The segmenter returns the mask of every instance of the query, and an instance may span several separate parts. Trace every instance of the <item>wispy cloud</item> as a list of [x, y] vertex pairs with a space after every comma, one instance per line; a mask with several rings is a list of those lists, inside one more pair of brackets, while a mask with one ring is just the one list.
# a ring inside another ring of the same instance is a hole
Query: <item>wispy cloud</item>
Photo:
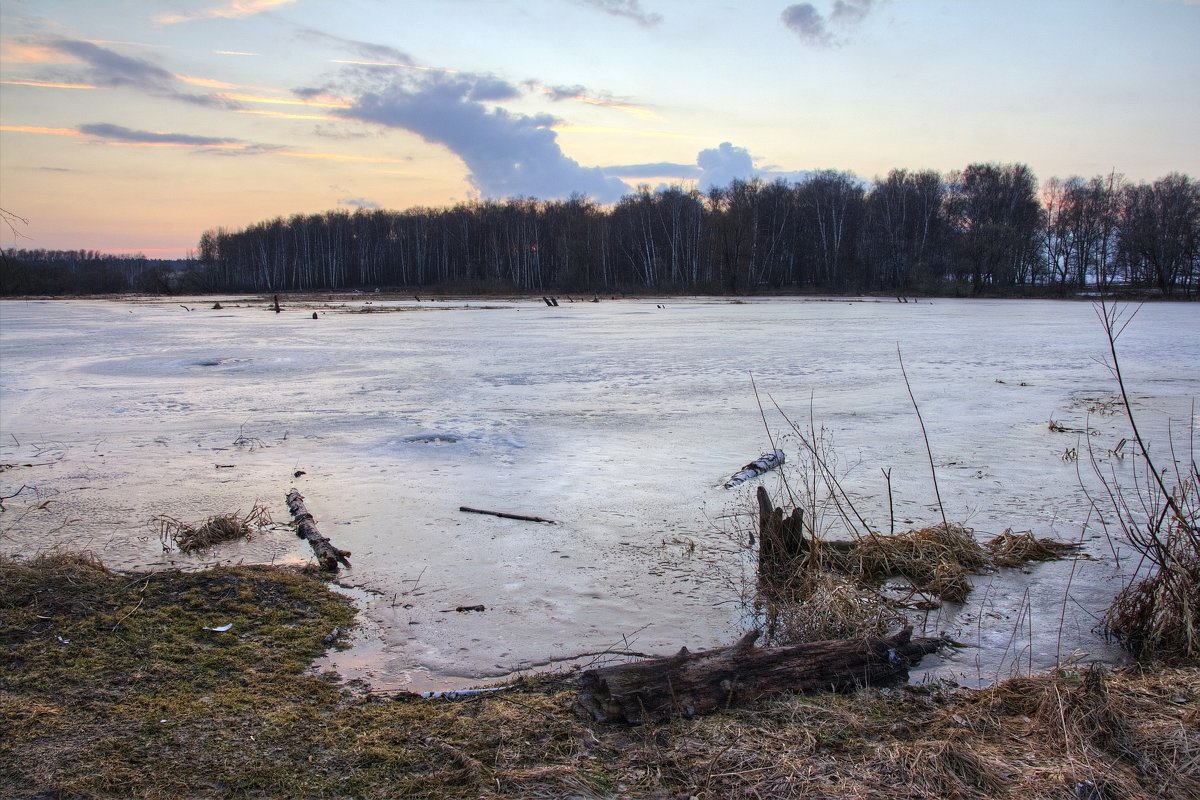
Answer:
[[351, 197], [349, 198], [342, 198], [337, 201], [338, 205], [364, 210], [372, 210], [381, 208], [381, 205], [377, 202], [362, 198]]
[[190, 134], [157, 132], [137, 130], [114, 124], [100, 123], [79, 126], [78, 131], [83, 134], [110, 142], [129, 144], [165, 146], [244, 147], [246, 143], [235, 138], [198, 136]]
[[180, 74], [176, 74], [176, 78], [180, 81], [189, 85], [213, 89], [238, 89], [238, 85], [214, 79], [186, 75]]
[[163, 132], [138, 130], [110, 123], [83, 124], [77, 128], [63, 128], [36, 126], [23, 126], [1, 125], [0, 131], [19, 133], [77, 138], [110, 145], [140, 147], [167, 147], [190, 148], [205, 152], [215, 152], [226, 154], [252, 155], [280, 151], [280, 146], [255, 143], [228, 137], [215, 137], [173, 132]]
[[198, 80], [179, 76], [148, 60], [127, 56], [85, 40], [58, 38], [45, 41], [45, 47], [68, 57], [83, 66], [61, 70], [68, 73], [63, 79], [48, 82], [84, 84], [97, 88], [130, 89], [206, 107], [234, 107], [231, 102], [214, 95], [198, 94], [183, 90], [189, 83]]
[[172, 148], [186, 149], [201, 154], [220, 156], [267, 156], [306, 160], [387, 165], [407, 164], [409, 159], [370, 155], [298, 150], [286, 146], [254, 142], [230, 137], [206, 136], [186, 133], [139, 130], [111, 123], [84, 124], [76, 128], [63, 128], [36, 126], [0, 125], [0, 132], [75, 138], [87, 142], [120, 147]]
[[639, 0], [581, 0], [584, 4], [598, 9], [609, 15], [630, 19], [644, 27], [653, 27], [664, 21], [661, 14], [644, 11]]
[[248, 57], [254, 57], [259, 55], [258, 53], [242, 51], [222, 50], [214, 50], [213, 52], [218, 55]]
[[61, 128], [37, 126], [13, 125], [0, 125], [0, 131], [6, 132], [31, 134], [40, 135], [49, 135], [71, 137], [79, 137], [84, 135], [79, 131], [71, 128]]
[[244, 108], [237, 109], [237, 113], [261, 116], [270, 118], [281, 119], [323, 121], [341, 121], [341, 118], [328, 115], [320, 114], [297, 113], [260, 109], [255, 109]]
[[244, 102], [258, 104], [300, 106], [318, 108], [342, 109], [351, 108], [351, 103], [347, 100], [318, 94], [311, 97], [286, 97], [255, 95], [239, 93], [222, 93], [214, 96], [218, 98], [239, 103]]
[[800, 3], [789, 6], [781, 13], [781, 19], [786, 26], [805, 42], [814, 46], [825, 47], [844, 44], [846, 40], [836, 37], [833, 28], [844, 30], [859, 25], [870, 13], [877, 4], [877, 0], [835, 0], [827, 17], [821, 13], [813, 3]]
[[85, 90], [98, 88], [97, 86], [90, 84], [48, 81], [28, 79], [29, 80], [0, 80], [0, 84], [44, 88]]
[[395, 68], [426, 72], [435, 72], [451, 74], [459, 72], [449, 68], [427, 66], [408, 63], [390, 61], [370, 60], [330, 59], [330, 63], [346, 65], [372, 67]]
[[200, 19], [218, 18], [225, 19], [249, 16], [292, 4], [296, 0], [233, 0], [225, 4], [214, 6], [187, 14], [163, 14], [154, 18], [159, 24], [175, 24]]
[[172, 72], [143, 59], [128, 57], [84, 40], [58, 39], [48, 42], [47, 46], [73, 57], [88, 66], [90, 83], [110, 88], [128, 87], [165, 92], [173, 90], [176, 79]]
[[530, 80], [521, 84], [530, 90], [539, 92], [547, 96], [553, 101], [574, 101], [589, 105], [615, 110], [645, 119], [655, 118], [657, 116], [652, 110], [627, 100], [619, 99], [605, 93], [593, 93], [582, 85], [562, 86], [553, 86]]
[[75, 62], [79, 60], [63, 52], [40, 41], [20, 40], [3, 42], [3, 61], [8, 64], [60, 64], [66, 62]]
[[346, 61], [345, 63], [356, 63], [361, 65], [394, 67], [399, 66], [415, 66], [415, 61], [410, 55], [391, 46], [341, 37], [311, 28], [298, 30], [298, 35], [305, 39], [334, 45], [351, 51], [361, 57], [362, 61]]

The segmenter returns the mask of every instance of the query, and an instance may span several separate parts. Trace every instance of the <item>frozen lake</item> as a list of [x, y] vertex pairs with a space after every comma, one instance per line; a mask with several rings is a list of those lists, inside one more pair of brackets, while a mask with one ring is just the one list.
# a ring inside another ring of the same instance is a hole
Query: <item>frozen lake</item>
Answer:
[[[0, 464], [0, 496], [13, 494], [0, 517], [0, 550], [18, 554], [58, 547], [92, 550], [116, 569], [211, 563], [162, 551], [152, 518], [161, 513], [192, 522], [261, 502], [286, 523], [285, 492], [298, 487], [324, 534], [354, 555], [339, 580], [363, 607], [365, 625], [353, 648], [330, 658], [337, 670], [381, 688], [427, 689], [461, 685], [609, 648], [664, 653], [728, 643], [738, 634], [746, 559], [742, 536], [758, 482], [782, 497], [776, 473], [726, 491], [723, 480], [776, 443], [793, 459], [800, 453], [774, 403], [796, 422], [827, 427], [858, 508], [878, 529], [890, 525], [883, 469], [890, 469], [898, 529], [939, 523], [921, 432], [896, 359], [898, 346], [928, 429], [947, 517], [988, 538], [1007, 529], [1084, 542], [1087, 560], [1047, 564], [980, 577], [966, 605], [931, 613], [924, 624], [974, 646], [932, 661], [929, 673], [970, 683], [1053, 664], [1073, 651], [1116, 658], [1090, 631], [1132, 564], [1099, 530], [1082, 530], [1089, 513], [1079, 480], [1092, 484], [1083, 435], [1050, 431], [1049, 422], [1096, 429], [1090, 441], [1102, 458], [1127, 432], [1125, 419], [1107, 412], [1116, 387], [1102, 362], [1107, 342], [1090, 303], [1048, 301], [628, 300], [546, 306], [539, 301], [388, 302], [364, 295], [289, 303], [278, 316], [257, 300], [200, 301], [0, 301]], [[1121, 338], [1119, 353], [1145, 434], [1165, 453], [1168, 423], [1184, 443], [1200, 386], [1200, 315], [1194, 303], [1144, 305]], [[224, 562], [303, 562], [308, 547], [280, 527], [210, 554]], [[547, 525], [460, 513], [460, 505], [542, 516], [560, 523]], [[750, 382], [752, 373], [766, 410], [766, 427]], [[459, 613], [454, 608], [478, 604], [487, 611]]]

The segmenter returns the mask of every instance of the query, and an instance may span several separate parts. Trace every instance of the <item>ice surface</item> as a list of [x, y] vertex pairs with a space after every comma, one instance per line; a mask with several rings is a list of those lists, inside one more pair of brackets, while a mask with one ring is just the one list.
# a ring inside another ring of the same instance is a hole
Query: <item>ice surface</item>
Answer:
[[[444, 689], [609, 648], [663, 653], [727, 643], [738, 634], [749, 561], [743, 547], [758, 484], [781, 499], [781, 474], [772, 472], [728, 491], [720, 486], [740, 466], [779, 445], [793, 470], [798, 448], [781, 414], [831, 430], [845, 484], [876, 528], [890, 526], [884, 469], [890, 469], [898, 529], [939, 522], [921, 433], [898, 366], [899, 347], [928, 430], [947, 516], [989, 537], [1009, 528], [1075, 541], [1089, 512], [1079, 481], [1090, 482], [1087, 441], [1102, 458], [1127, 433], [1122, 417], [1106, 413], [1116, 387], [1102, 362], [1106, 341], [1090, 303], [1027, 301], [666, 300], [543, 305], [540, 300], [478, 303], [308, 302], [269, 314], [264, 303], [211, 298], [156, 302], [0, 301], [0, 464], [0, 496], [27, 486], [0, 517], [0, 549], [12, 553], [57, 547], [90, 548], [117, 569], [206, 563], [162, 550], [151, 518], [163, 513], [190, 521], [264, 502], [278, 521], [288, 521], [284, 495], [295, 484], [324, 534], [354, 556], [340, 580], [363, 606], [366, 624], [354, 647], [329, 659], [342, 673], [384, 688]], [[1078, 648], [1102, 659], [1117, 656], [1089, 632], [1130, 566], [1127, 553], [1090, 528], [1083, 536], [1089, 559], [980, 576], [966, 606], [930, 614], [926, 628], [978, 646], [934, 661], [931, 672], [971, 683], [1050, 663]], [[1177, 438], [1186, 433], [1200, 385], [1200, 317], [1192, 303], [1143, 306], [1119, 343], [1123, 365], [1145, 433], [1165, 452], [1169, 419]], [[283, 527], [211, 554], [224, 562], [300, 562], [310, 553]], [[551, 518], [553, 526], [459, 513], [461, 505]], [[1049, 431], [1051, 418], [1068, 428], [1094, 428], [1095, 436]], [[460, 614], [455, 607], [478, 604], [487, 611]], [[767, 413], [765, 428], [750, 374]]]

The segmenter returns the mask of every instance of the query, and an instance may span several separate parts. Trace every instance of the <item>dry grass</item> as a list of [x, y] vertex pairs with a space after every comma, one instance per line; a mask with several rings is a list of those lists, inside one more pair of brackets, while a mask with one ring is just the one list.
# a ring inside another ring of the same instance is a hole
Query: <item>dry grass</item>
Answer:
[[[922, 687], [779, 698], [707, 717], [632, 728], [583, 722], [569, 711], [576, 692], [568, 675], [525, 680], [509, 690], [452, 701], [363, 696], [306, 671], [331, 626], [349, 626], [352, 607], [316, 579], [281, 569], [221, 569], [195, 573], [113, 574], [91, 559], [55, 556], [26, 561], [1, 558], [0, 632], [0, 797], [174, 798], [179, 797], [697, 798], [809, 797], [894, 799], [997, 796], [1030, 799], [1071, 797], [1076, 786], [1095, 787], [1105, 797], [1195, 797], [1200, 790], [1200, 668], [1061, 673], [1017, 679], [986, 690], [940, 690]], [[218, 621], [234, 624], [229, 634], [204, 631]]]
[[251, 538], [255, 532], [273, 523], [269, 511], [263, 506], [256, 504], [245, 514], [236, 512], [212, 516], [199, 525], [194, 526], [167, 515], [159, 515], [152, 520], [158, 527], [160, 540], [165, 551], [175, 547], [185, 554], [203, 552], [222, 542]]
[[910, 579], [918, 589], [935, 594], [947, 601], [962, 602], [971, 589], [966, 575], [988, 564], [987, 554], [974, 538], [970, 530], [960, 525], [944, 524], [888, 536], [872, 533], [860, 539], [847, 560], [853, 573], [866, 579], [880, 580], [899, 575]]
[[[891, 535], [871, 533], [853, 542], [831, 546], [819, 540], [773, 577], [776, 582], [787, 581], [784, 586], [772, 585], [766, 593], [760, 583], [757, 609], [763, 610], [767, 641], [774, 645], [838, 638], [854, 638], [885, 634], [905, 624], [904, 608], [928, 609], [937, 605], [931, 597], [954, 603], [964, 602], [972, 589], [970, 576], [987, 569], [1061, 558], [1078, 550], [1075, 544], [1035, 538], [1030, 532], [1014, 533], [1009, 529], [981, 546], [968, 528], [958, 525], [938, 525]], [[894, 588], [880, 588], [883, 582], [900, 576], [912, 584], [905, 597], [896, 598]]]
[[904, 624], [905, 620], [879, 592], [845, 576], [830, 572], [820, 572], [807, 576], [797, 602], [774, 603], [767, 611], [767, 643], [779, 645], [835, 639], [856, 638], [886, 635]]
[[1107, 611], [1102, 624], [1106, 633], [1119, 641], [1137, 657], [1164, 661], [1193, 660], [1200, 656], [1200, 559], [1187, 558], [1155, 571], [1143, 579], [1130, 583], [1118, 593]]

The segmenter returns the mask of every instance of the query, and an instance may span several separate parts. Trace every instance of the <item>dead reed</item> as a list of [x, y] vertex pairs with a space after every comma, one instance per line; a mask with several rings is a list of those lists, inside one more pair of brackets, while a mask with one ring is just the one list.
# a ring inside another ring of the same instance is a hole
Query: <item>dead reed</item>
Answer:
[[1096, 307], [1108, 339], [1110, 360], [1107, 364], [1118, 386], [1121, 406], [1126, 416], [1135, 445], [1131, 468], [1135, 477], [1132, 488], [1119, 480], [1114, 468], [1108, 475], [1101, 469], [1097, 455], [1089, 448], [1093, 469], [1104, 490], [1103, 499], [1090, 498], [1100, 518], [1107, 530], [1106, 517], [1112, 517], [1120, 534], [1137, 552], [1142, 560], [1124, 588], [1115, 597], [1101, 622], [1102, 631], [1142, 660], [1193, 661], [1200, 658], [1200, 470], [1196, 462], [1194, 424], [1190, 427], [1186, 448], [1168, 440], [1167, 459], [1156, 462], [1141, 432], [1129, 401], [1117, 353], [1117, 339], [1136, 313], [1125, 315], [1123, 309], [1102, 303]]

